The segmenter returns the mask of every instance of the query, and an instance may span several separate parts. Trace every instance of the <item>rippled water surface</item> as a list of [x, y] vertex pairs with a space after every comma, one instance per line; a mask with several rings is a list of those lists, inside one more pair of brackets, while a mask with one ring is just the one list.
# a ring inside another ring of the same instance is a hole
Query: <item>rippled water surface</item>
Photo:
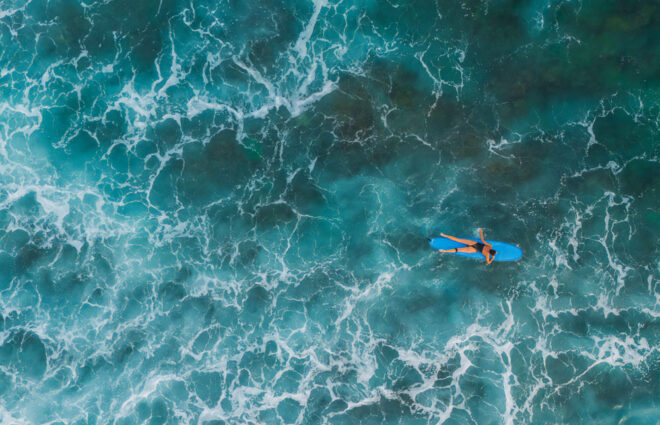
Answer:
[[[422, 1], [175, 0], [0, 0], [0, 424], [13, 424], [656, 424], [660, 417], [660, 142], [660, 4], [656, 1], [525, 0]], [[444, 233], [475, 236], [482, 226], [488, 238], [516, 243], [525, 253], [521, 262], [492, 264], [433, 252], [424, 238]]]

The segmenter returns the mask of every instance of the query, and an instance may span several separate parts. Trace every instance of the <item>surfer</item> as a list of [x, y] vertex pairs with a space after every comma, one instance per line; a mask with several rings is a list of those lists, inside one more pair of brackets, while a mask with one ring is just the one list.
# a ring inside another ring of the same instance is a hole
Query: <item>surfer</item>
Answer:
[[479, 252], [483, 254], [486, 259], [487, 264], [490, 264], [498, 252], [492, 249], [492, 245], [486, 242], [484, 238], [482, 229], [480, 227], [479, 231], [482, 242], [480, 242], [468, 239], [461, 239], [441, 233], [441, 236], [467, 246], [463, 247], [450, 249], [439, 249], [440, 252], [455, 252], [474, 253]]

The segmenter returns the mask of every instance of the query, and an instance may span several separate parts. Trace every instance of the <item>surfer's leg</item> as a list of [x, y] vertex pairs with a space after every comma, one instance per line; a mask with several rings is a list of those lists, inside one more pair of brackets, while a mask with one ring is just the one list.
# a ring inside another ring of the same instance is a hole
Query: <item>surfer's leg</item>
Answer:
[[440, 249], [437, 251], [443, 252], [454, 253], [458, 252], [469, 253], [473, 253], [478, 251], [474, 248], [469, 246], [465, 247], [456, 248], [448, 249]]
[[457, 242], [467, 245], [472, 245], [476, 243], [477, 243], [477, 241], [468, 239], [462, 239], [440, 233], [442, 234], [440, 235], [451, 240]]

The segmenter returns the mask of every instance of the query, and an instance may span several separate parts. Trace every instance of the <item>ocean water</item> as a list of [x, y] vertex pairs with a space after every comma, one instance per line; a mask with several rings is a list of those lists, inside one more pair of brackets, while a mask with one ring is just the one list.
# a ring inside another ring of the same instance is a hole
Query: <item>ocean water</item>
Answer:
[[[660, 413], [660, 3], [653, 0], [435, 0], [267, 0], [250, 2], [233, 0], [0, 0], [0, 424], [12, 424], [658, 424]], [[476, 236], [480, 226], [489, 239], [513, 242], [525, 251], [520, 262], [492, 264], [433, 252], [424, 238], [444, 233]]]

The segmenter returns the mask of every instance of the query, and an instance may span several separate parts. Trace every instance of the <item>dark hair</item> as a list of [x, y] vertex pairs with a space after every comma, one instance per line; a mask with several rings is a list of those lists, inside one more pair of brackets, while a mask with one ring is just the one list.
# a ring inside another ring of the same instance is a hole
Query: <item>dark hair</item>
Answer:
[[493, 249], [490, 249], [489, 251], [492, 256], [495, 256], [497, 253], [497, 251]]

